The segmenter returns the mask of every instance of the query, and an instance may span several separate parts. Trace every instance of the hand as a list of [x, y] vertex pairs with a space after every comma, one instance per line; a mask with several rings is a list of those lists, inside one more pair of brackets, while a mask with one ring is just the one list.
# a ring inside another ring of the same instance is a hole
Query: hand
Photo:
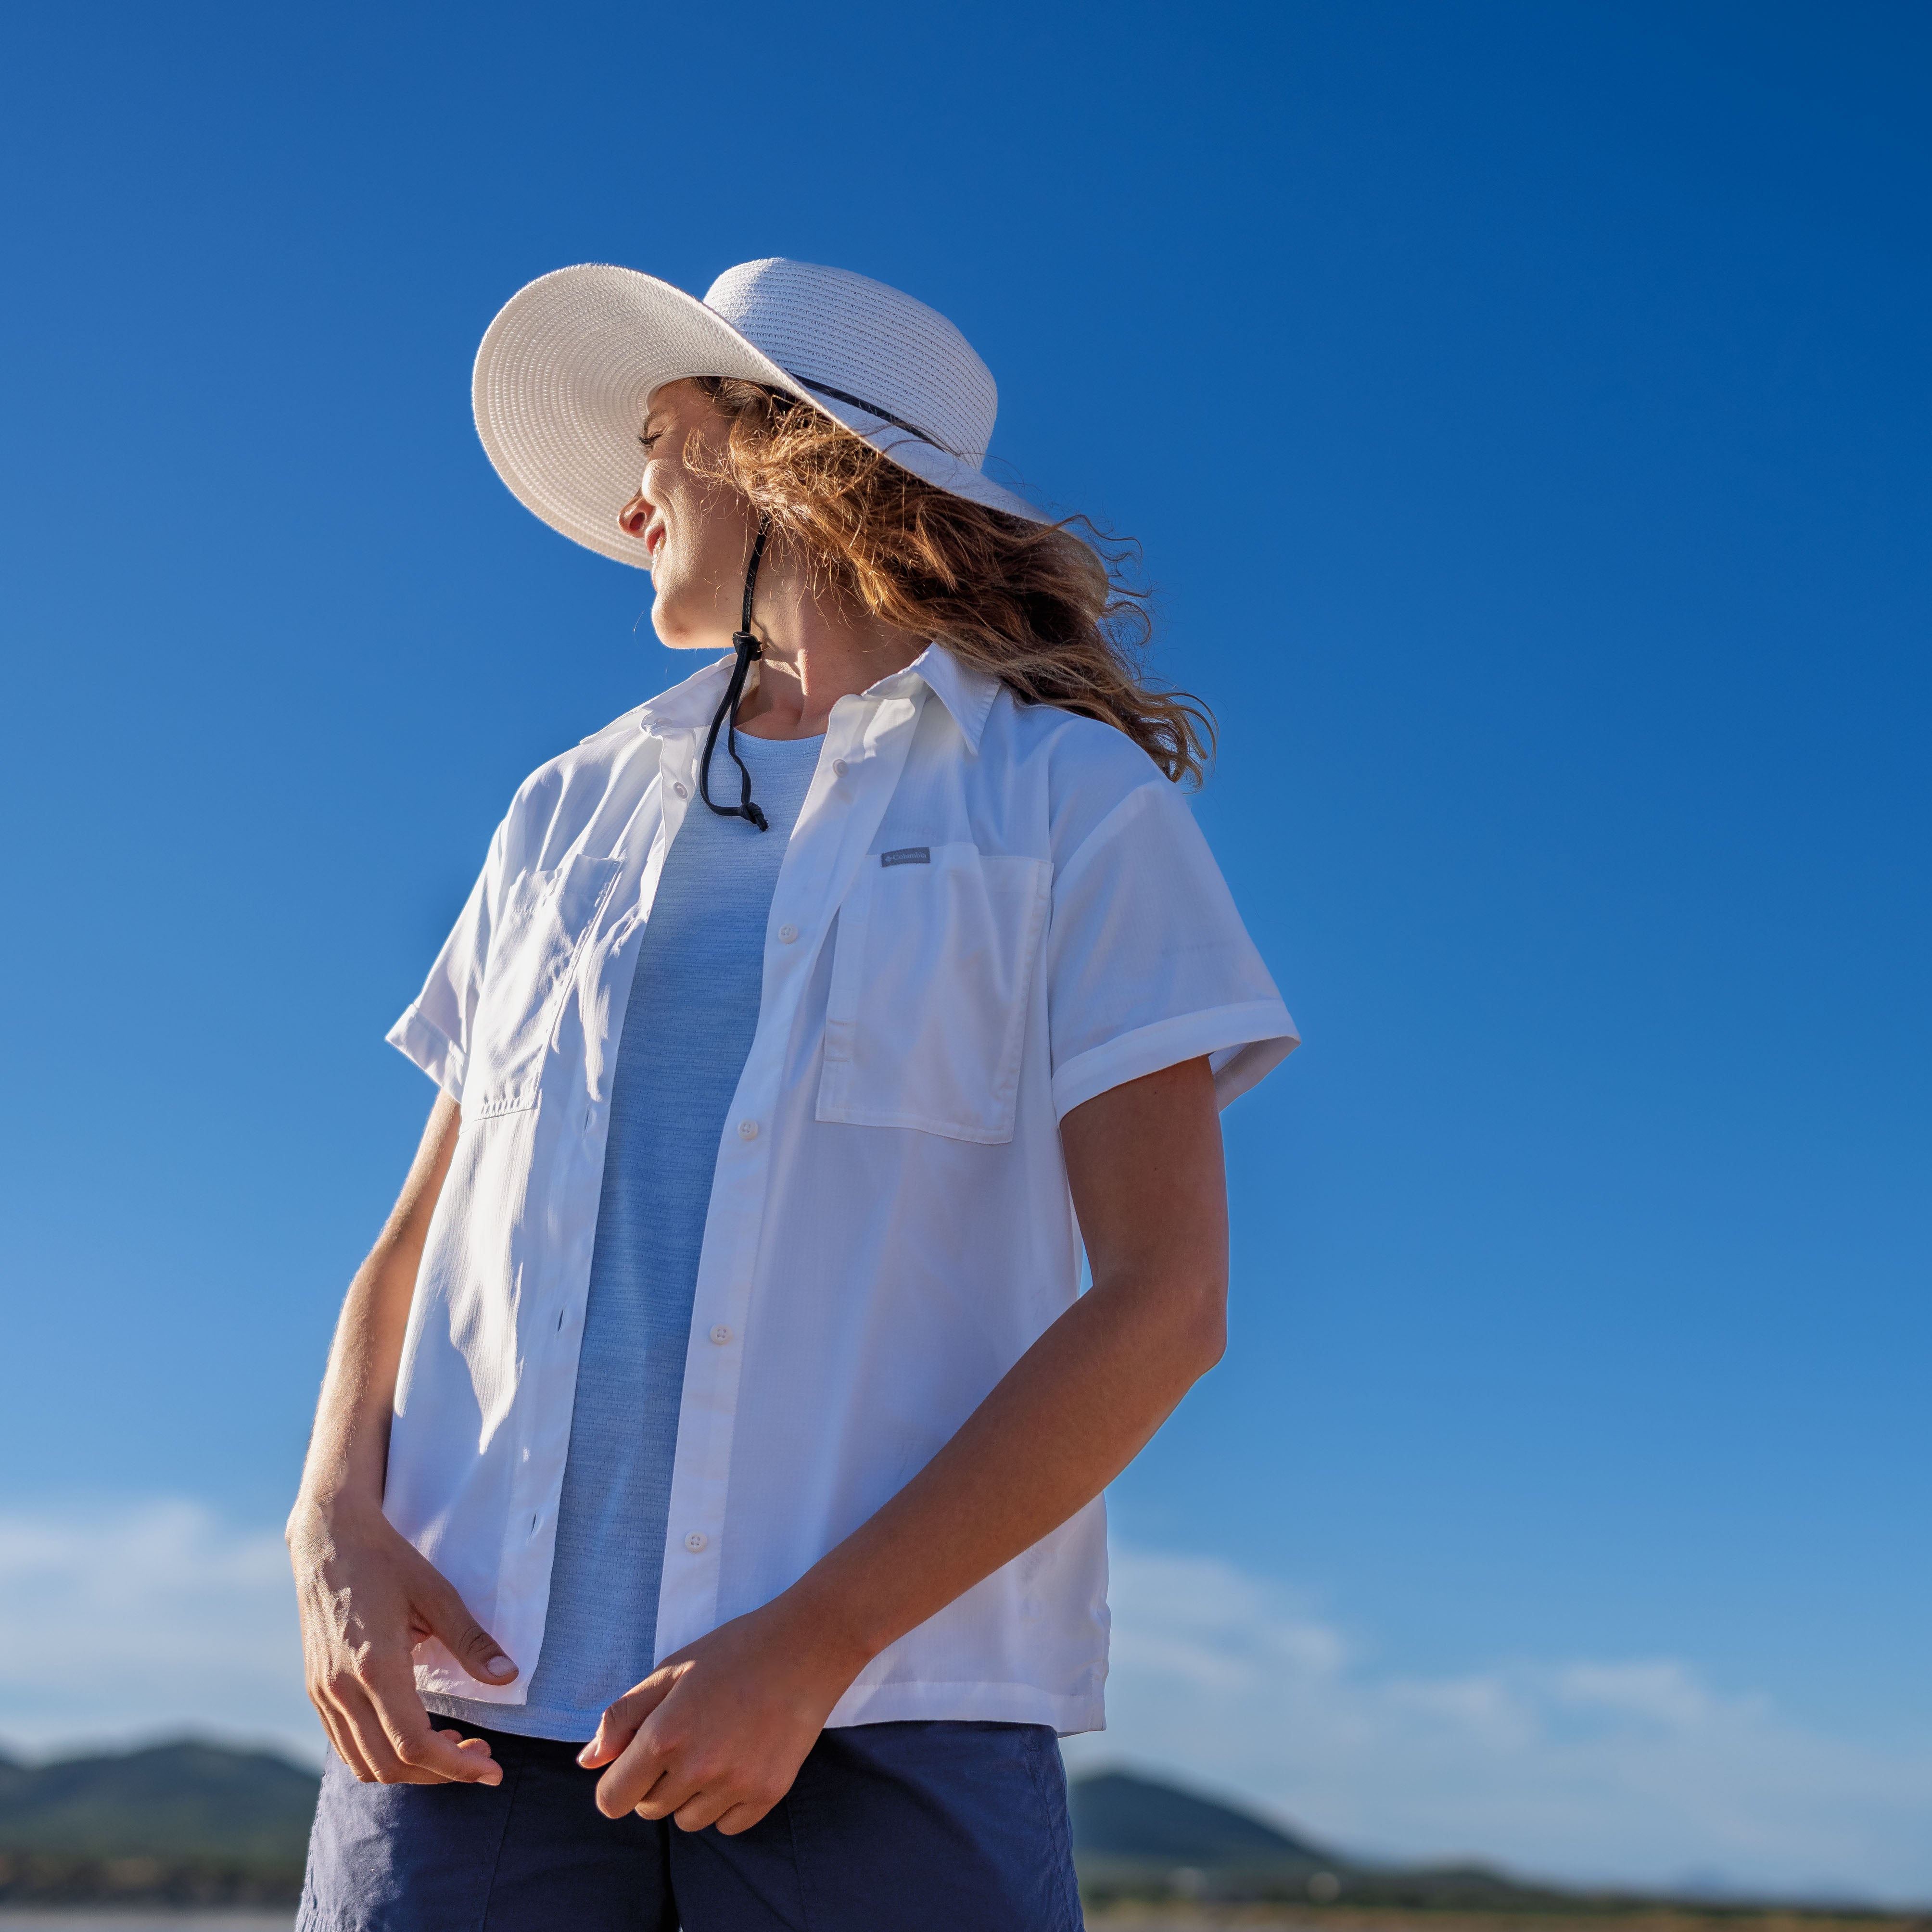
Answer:
[[587, 1769], [610, 1766], [596, 1786], [596, 1804], [613, 1819], [630, 1810], [649, 1820], [672, 1816], [681, 1829], [695, 1832], [714, 1822], [727, 1835], [753, 1826], [786, 1795], [831, 1712], [868, 1659], [816, 1631], [781, 1600], [726, 1624], [675, 1655], [604, 1712], [597, 1732], [578, 1760]]
[[469, 1612], [454, 1588], [375, 1510], [298, 1506], [287, 1529], [304, 1643], [308, 1692], [339, 1756], [358, 1780], [384, 1784], [500, 1783], [502, 1774], [484, 1741], [434, 1726], [416, 1690], [411, 1655], [415, 1644], [434, 1636], [481, 1682], [503, 1684], [515, 1680], [517, 1669]]

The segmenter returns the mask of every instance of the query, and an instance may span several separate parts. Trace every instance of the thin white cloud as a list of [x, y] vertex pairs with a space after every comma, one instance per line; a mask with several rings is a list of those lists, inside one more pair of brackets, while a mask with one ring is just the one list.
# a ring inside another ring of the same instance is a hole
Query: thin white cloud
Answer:
[[[1432, 1678], [1374, 1669], [1356, 1643], [1294, 1594], [1222, 1562], [1116, 1547], [1110, 1732], [1068, 1744], [1074, 1766], [1123, 1761], [1245, 1798], [1343, 1849], [1404, 1858], [1474, 1856], [1556, 1876], [1660, 1884], [1696, 1871], [1744, 1886], [1919, 1900], [1932, 1894], [1932, 1736], [1917, 1754], [1888, 1753], [1801, 1728], [1759, 1696], [1720, 1689], [1690, 1664], [1669, 1658], [1516, 1661]], [[302, 1693], [292, 1588], [278, 1534], [236, 1528], [200, 1504], [173, 1499], [120, 1507], [0, 1512], [0, 1743], [33, 1750], [193, 1731], [270, 1741], [313, 1759], [320, 1738]]]
[[1115, 1640], [1108, 1733], [1069, 1744], [1075, 1766], [1118, 1760], [1182, 1773], [1206, 1786], [1249, 1795], [1339, 1848], [1405, 1858], [1477, 1856], [1532, 1873], [1634, 1884], [1667, 1884], [1693, 1873], [1739, 1887], [1910, 1899], [1932, 1897], [1932, 1733], [1915, 1754], [1888, 1753], [1807, 1730], [1786, 1720], [1762, 1696], [1720, 1690], [1689, 1664], [1669, 1659], [1507, 1662], [1448, 1677], [1421, 1678], [1372, 1670], [1350, 1640], [1296, 1596], [1220, 1561], [1115, 1548]]
[[287, 1556], [277, 1533], [239, 1531], [194, 1502], [163, 1499], [125, 1507], [71, 1506], [53, 1511], [0, 1511], [0, 1744], [31, 1750], [197, 1732], [275, 1742], [311, 1760], [320, 1756], [320, 1733], [302, 1693], [301, 1657]]

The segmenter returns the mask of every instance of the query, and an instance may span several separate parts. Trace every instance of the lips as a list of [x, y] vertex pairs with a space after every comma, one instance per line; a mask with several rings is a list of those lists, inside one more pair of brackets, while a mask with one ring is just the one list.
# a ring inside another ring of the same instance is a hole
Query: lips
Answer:
[[667, 532], [663, 523], [654, 517], [645, 531], [643, 539], [648, 562], [653, 566], [666, 542]]

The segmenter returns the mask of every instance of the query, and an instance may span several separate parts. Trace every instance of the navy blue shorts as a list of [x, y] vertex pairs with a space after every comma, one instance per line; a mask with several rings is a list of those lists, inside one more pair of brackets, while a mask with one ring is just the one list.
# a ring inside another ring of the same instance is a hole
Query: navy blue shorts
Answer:
[[444, 1719], [441, 1724], [486, 1738], [504, 1774], [499, 1786], [362, 1784], [331, 1753], [325, 1768], [296, 1932], [1080, 1932], [1082, 1920], [1071, 1858], [1064, 1773], [1054, 1734], [1042, 1726], [963, 1722], [900, 1722], [846, 1727], [822, 1732], [786, 1798], [754, 1828], [732, 1837], [630, 1816], [607, 1820], [593, 1802], [596, 1775], [576, 1766], [575, 1744], [506, 1734]]

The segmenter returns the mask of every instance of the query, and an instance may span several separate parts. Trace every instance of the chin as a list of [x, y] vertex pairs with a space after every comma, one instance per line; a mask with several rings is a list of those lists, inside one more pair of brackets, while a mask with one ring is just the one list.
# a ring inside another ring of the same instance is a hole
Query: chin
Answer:
[[663, 646], [673, 650], [703, 650], [713, 647], [711, 640], [701, 629], [680, 622], [676, 594], [660, 589], [655, 596], [651, 614], [654, 628]]

